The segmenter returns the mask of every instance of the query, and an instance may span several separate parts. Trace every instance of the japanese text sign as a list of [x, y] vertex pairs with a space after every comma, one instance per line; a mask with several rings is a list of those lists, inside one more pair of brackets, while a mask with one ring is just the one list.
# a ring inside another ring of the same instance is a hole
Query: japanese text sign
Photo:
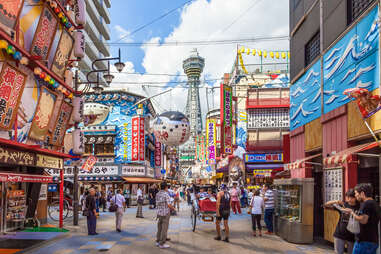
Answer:
[[70, 118], [72, 110], [72, 106], [66, 102], [64, 101], [61, 106], [61, 110], [58, 116], [57, 123], [56, 121], [56, 126], [52, 135], [51, 143], [54, 145], [60, 146], [62, 143], [65, 135], [67, 124]]
[[94, 156], [89, 156], [83, 165], [82, 165], [81, 169], [85, 171], [90, 172], [97, 161], [97, 158]]
[[155, 166], [157, 167], [161, 167], [161, 143], [156, 141], [155, 144]]
[[214, 119], [211, 119], [207, 120], [207, 152], [208, 156], [207, 157], [208, 160], [215, 160], [216, 158], [216, 120]]

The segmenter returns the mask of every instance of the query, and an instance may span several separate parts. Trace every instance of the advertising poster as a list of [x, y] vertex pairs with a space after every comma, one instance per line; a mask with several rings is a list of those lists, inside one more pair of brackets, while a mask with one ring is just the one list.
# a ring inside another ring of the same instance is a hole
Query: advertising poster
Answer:
[[15, 29], [16, 21], [18, 18], [23, 5], [24, 0], [0, 0], [0, 7], [1, 5], [0, 12], [0, 24], [4, 27], [11, 29]]
[[67, 124], [70, 118], [72, 111], [72, 106], [64, 101], [61, 106], [60, 112], [57, 119], [54, 131], [51, 136], [51, 144], [58, 146], [62, 144], [65, 134], [67, 128]]
[[31, 47], [31, 55], [35, 56], [39, 56], [43, 59], [47, 59], [51, 46], [54, 37], [57, 29], [58, 22], [55, 16], [49, 7], [45, 6], [41, 14], [39, 22], [36, 30], [34, 36]]
[[132, 120], [132, 141], [131, 139], [132, 145], [132, 149], [131, 160], [134, 161], [138, 161], [139, 159], [139, 117], [133, 117]]
[[39, 100], [34, 119], [33, 119], [29, 134], [29, 136], [31, 139], [43, 141], [48, 132], [49, 126], [49, 122], [51, 118], [53, 109], [57, 98], [56, 94], [45, 87], [43, 85], [40, 89], [40, 96]]
[[142, 117], [140, 117], [139, 120], [139, 159], [140, 161], [144, 161], [145, 159], [145, 119]]
[[65, 67], [66, 63], [69, 58], [70, 57], [74, 42], [74, 40], [70, 34], [64, 29], [63, 29], [59, 43], [52, 63], [51, 70], [55, 73], [60, 77], [63, 78], [65, 71]]
[[207, 159], [210, 160], [214, 160], [215, 162], [216, 156], [216, 120], [214, 119], [209, 119], [207, 122], [207, 145], [206, 143], [207, 149]]
[[26, 75], [18, 70], [18, 69], [6, 63], [5, 63], [0, 74], [0, 128], [5, 129], [11, 129], [16, 116], [21, 97], [25, 86], [26, 79]]
[[224, 153], [228, 154], [232, 154], [233, 151], [232, 146], [232, 129], [233, 123], [232, 102], [232, 87], [227, 85], [221, 85], [221, 106], [220, 110], [223, 120], [221, 125], [222, 137], [222, 142], [224, 149]]
[[131, 117], [129, 117], [125, 119], [125, 120], [117, 129], [117, 134], [115, 142], [115, 163], [127, 163], [131, 161], [131, 157], [132, 151], [131, 153], [132, 129], [132, 124]]
[[155, 144], [155, 167], [161, 167], [161, 143], [156, 141]]

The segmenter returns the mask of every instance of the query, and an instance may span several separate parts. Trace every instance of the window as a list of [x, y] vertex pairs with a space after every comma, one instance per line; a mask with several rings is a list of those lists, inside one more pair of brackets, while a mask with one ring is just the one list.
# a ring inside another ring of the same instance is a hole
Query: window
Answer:
[[247, 128], [252, 129], [285, 128], [289, 128], [289, 108], [262, 108], [260, 109], [253, 109], [249, 110], [248, 115], [248, 121]]
[[104, 145], [102, 144], [96, 144], [95, 147], [95, 154], [103, 154], [104, 152]]
[[114, 154], [114, 145], [112, 144], [106, 144], [104, 149], [106, 154]]
[[360, 16], [371, 4], [372, 3], [376, 1], [374, 0], [347, 0], [348, 14], [348, 22], [347, 20], [348, 25], [350, 24]]
[[92, 144], [86, 144], [85, 147], [85, 154], [92, 154], [92, 150], [93, 146]]
[[320, 55], [320, 31], [319, 31], [310, 39], [305, 46], [305, 66], [308, 66], [314, 59]]

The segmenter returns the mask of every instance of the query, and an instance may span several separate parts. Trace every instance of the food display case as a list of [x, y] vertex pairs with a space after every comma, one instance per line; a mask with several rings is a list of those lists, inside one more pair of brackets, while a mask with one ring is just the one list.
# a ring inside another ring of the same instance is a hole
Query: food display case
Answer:
[[313, 208], [314, 186], [314, 182], [313, 178], [293, 178], [291, 179], [275, 179], [274, 183], [276, 190], [275, 225], [276, 233], [285, 240], [294, 243], [313, 243]]

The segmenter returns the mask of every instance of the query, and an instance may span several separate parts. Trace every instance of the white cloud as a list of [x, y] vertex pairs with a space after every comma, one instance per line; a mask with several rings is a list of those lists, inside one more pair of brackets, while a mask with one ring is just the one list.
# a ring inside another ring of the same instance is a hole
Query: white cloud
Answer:
[[[253, 0], [210, 0], [196, 0], [182, 10], [180, 23], [168, 37], [162, 39], [166, 42], [178, 41], [214, 40], [276, 36], [289, 34], [288, 21], [288, 0], [277, 0], [276, 4], [268, 1], [260, 1], [234, 24], [228, 30], [222, 31], [227, 27], [253, 4]], [[182, 61], [188, 57], [191, 50], [195, 46], [179, 46], [175, 47], [159, 45], [160, 38], [154, 37], [147, 41], [158, 45], [142, 47], [145, 54], [142, 64], [147, 73], [176, 73], [183, 74]], [[205, 66], [201, 80], [206, 76], [210, 79], [221, 78], [225, 72], [230, 72], [234, 63], [237, 45], [208, 45], [206, 46], [197, 46], [200, 56], [205, 57]], [[186, 105], [187, 91], [179, 86], [170, 93], [159, 97], [154, 100], [160, 103], [160, 107], [156, 107], [158, 112], [169, 109], [183, 111]], [[168, 82], [174, 77], [118, 74], [115, 80], [134, 82]], [[268, 49], [289, 49], [288, 41], [259, 41], [244, 44], [249, 47]], [[200, 89], [201, 102], [203, 116], [206, 112], [206, 89]], [[254, 56], [244, 56], [245, 63], [256, 63], [260, 60]], [[219, 89], [214, 90], [214, 106], [219, 107]], [[130, 92], [136, 92], [146, 95], [140, 86], [130, 86]], [[148, 92], [151, 96], [161, 91], [165, 88], [149, 88]], [[130, 62], [128, 71], [134, 71], [134, 67]], [[211, 95], [209, 99], [209, 107], [212, 108]], [[213, 85], [217, 85], [221, 82], [217, 81]], [[180, 81], [186, 77], [179, 77]], [[113, 83], [113, 87], [119, 86]]]
[[116, 31], [118, 35], [118, 39], [119, 39], [123, 42], [128, 43], [133, 42], [133, 40], [130, 35], [131, 32], [125, 29], [119, 25], [115, 25], [114, 28]]

